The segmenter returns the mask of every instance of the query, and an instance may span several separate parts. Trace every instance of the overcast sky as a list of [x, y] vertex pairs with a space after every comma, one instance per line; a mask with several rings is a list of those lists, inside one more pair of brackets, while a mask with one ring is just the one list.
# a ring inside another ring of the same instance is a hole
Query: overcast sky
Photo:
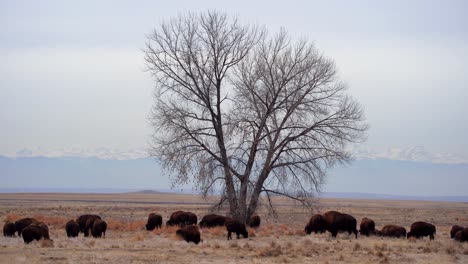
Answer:
[[153, 83], [148, 73], [144, 72], [143, 53], [145, 36], [163, 20], [180, 13], [216, 9], [237, 16], [244, 22], [265, 25], [272, 33], [283, 27], [295, 37], [306, 37], [315, 42], [318, 49], [335, 60], [341, 76], [351, 86], [349, 91], [363, 105], [370, 127], [367, 146], [388, 147], [411, 145], [422, 146], [439, 151], [468, 155], [468, 41], [468, 1], [242, 1], [173, 1], [0, 1], [0, 154], [11, 154], [22, 148], [129, 148], [146, 147], [149, 138], [148, 113], [152, 104], [151, 94]]

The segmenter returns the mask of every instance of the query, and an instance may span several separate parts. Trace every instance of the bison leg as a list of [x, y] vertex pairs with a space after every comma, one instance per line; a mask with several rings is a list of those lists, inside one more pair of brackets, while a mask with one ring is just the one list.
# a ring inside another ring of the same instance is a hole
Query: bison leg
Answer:
[[332, 231], [331, 234], [332, 232], [332, 237], [335, 238], [337, 237], [337, 231]]
[[232, 239], [231, 235], [231, 231], [228, 231], [227, 239], [230, 240]]
[[[355, 235], [356, 240], [357, 238], [357, 233], [358, 233], [357, 229], [354, 229], [353, 232]], [[366, 235], [369, 236], [369, 234]]]
[[434, 240], [434, 235], [432, 234], [430, 234], [430, 240]]
[[240, 233], [236, 233], [236, 239], [239, 239], [240, 237]]

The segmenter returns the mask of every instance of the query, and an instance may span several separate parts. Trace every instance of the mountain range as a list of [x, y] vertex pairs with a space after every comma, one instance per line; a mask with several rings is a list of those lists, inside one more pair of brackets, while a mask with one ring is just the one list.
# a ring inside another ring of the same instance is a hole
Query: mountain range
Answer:
[[[124, 160], [118, 159], [104, 159], [93, 157], [12, 157], [0, 156], [0, 192], [25, 192], [43, 190], [62, 190], [74, 192], [96, 192], [92, 190], [105, 190], [105, 192], [147, 190], [180, 191], [192, 191], [192, 182], [172, 189], [171, 181], [154, 158], [137, 158]], [[329, 171], [325, 184], [322, 189], [324, 195], [335, 193], [347, 194], [347, 197], [354, 198], [355, 194], [379, 196], [417, 197], [435, 200], [446, 197], [442, 200], [454, 200], [454, 197], [464, 197], [468, 196], [466, 188], [468, 184], [468, 164], [433, 163], [429, 162], [393, 160], [387, 159], [364, 159], [358, 159], [346, 166], [337, 166]]]
[[[356, 160], [369, 159], [382, 159], [406, 161], [412, 161], [434, 163], [459, 164], [465, 163], [468, 164], [468, 158], [458, 154], [450, 153], [444, 153], [432, 151], [420, 146], [407, 146], [403, 147], [382, 148], [362, 147], [355, 148], [350, 150]], [[105, 148], [88, 149], [72, 148], [49, 149], [41, 148], [22, 149], [11, 155], [5, 155], [3, 156], [16, 157], [93, 157], [101, 159], [114, 160], [123, 160], [136, 159], [148, 157], [148, 150], [142, 147], [140, 148], [125, 149]]]

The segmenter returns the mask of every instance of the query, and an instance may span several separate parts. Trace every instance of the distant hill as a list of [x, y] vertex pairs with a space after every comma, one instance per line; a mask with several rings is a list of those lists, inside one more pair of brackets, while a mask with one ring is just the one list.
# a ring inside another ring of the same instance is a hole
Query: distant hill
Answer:
[[[77, 157], [30, 157], [12, 158], [0, 156], [0, 192], [35, 192], [39, 191], [58, 192], [90, 192], [97, 193], [140, 192], [144, 193], [163, 192], [190, 193], [193, 189], [188, 185], [172, 189], [170, 181], [162, 172], [157, 162], [150, 158], [141, 158], [125, 160], [119, 160]], [[331, 172], [323, 189], [323, 197], [352, 198], [368, 198], [411, 199], [461, 201], [466, 201], [468, 181], [468, 164], [448, 164], [380, 159], [363, 159], [354, 161], [350, 166], [335, 167]]]
[[391, 160], [383, 159], [365, 159], [355, 161], [349, 166], [339, 166], [331, 170], [327, 183], [323, 191], [328, 192], [336, 192], [367, 193], [406, 196], [424, 196], [428, 197], [443, 196], [464, 196], [468, 195], [468, 164], [444, 164], [423, 162]]
[[69, 157], [33, 157], [11, 158], [0, 156], [0, 176], [2, 188], [64, 188], [87, 189], [116, 189], [135, 190], [148, 189], [169, 188], [170, 184], [169, 180], [163, 176], [160, 168], [153, 158], [144, 158], [125, 160], [106, 160], [95, 158]]

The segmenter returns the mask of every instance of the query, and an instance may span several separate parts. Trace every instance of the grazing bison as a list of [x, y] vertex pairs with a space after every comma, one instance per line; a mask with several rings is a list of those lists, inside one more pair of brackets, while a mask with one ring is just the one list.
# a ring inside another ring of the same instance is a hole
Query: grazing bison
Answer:
[[91, 228], [91, 233], [94, 238], [105, 238], [105, 233], [107, 229], [107, 223], [104, 221], [100, 219], [97, 219], [93, 221], [93, 224]]
[[176, 235], [177, 235], [182, 238], [187, 242], [192, 242], [196, 244], [203, 240], [200, 239], [200, 233], [197, 225], [189, 225], [181, 228], [176, 231]]
[[411, 225], [410, 232], [407, 233], [407, 238], [414, 237], [418, 239], [421, 237], [429, 236], [431, 241], [432, 239], [433, 241], [436, 230], [435, 226], [429, 223], [428, 223], [420, 221], [416, 222]]
[[256, 228], [260, 226], [261, 222], [261, 220], [259, 216], [257, 215], [253, 215], [249, 220], [248, 225], [252, 228]]
[[463, 227], [457, 225], [453, 225], [450, 232], [450, 238], [452, 238], [453, 239], [458, 231], [460, 231], [464, 229]]
[[468, 242], [468, 228], [465, 228], [459, 231], [455, 234], [454, 239], [457, 241], [464, 242]]
[[305, 227], [304, 232], [305, 230], [306, 234], [310, 234], [314, 231], [317, 235], [318, 232], [323, 233], [326, 231], [326, 224], [327, 224], [323, 215], [319, 214], [314, 214], [310, 219], [308, 223]]
[[381, 230], [381, 231], [376, 230], [375, 233], [376, 235], [386, 237], [394, 237], [399, 238], [401, 237], [406, 238], [406, 230], [405, 228], [401, 226], [391, 225], [385, 225]]
[[156, 228], [161, 228], [162, 224], [162, 216], [158, 214], [152, 213], [150, 213], [148, 217], [147, 223], [146, 226], [146, 230], [151, 231], [155, 229]]
[[224, 226], [227, 218], [224, 216], [214, 214], [204, 215], [203, 217], [199, 224], [200, 227], [203, 228], [209, 228], [219, 226]]
[[22, 235], [24, 242], [24, 243], [28, 244], [32, 241], [35, 240], [46, 239], [50, 239], [48, 229], [47, 229], [42, 226], [32, 224], [26, 227], [22, 230]]
[[371, 219], [365, 217], [361, 220], [359, 233], [362, 235], [368, 236], [375, 233], [375, 222]]
[[166, 223], [167, 227], [168, 226], [178, 225], [182, 227], [186, 225], [196, 225], [198, 220], [196, 215], [190, 212], [179, 211], [175, 211], [177, 212], [172, 213], [169, 220]]
[[357, 222], [355, 218], [353, 216], [335, 211], [328, 211], [323, 215], [326, 223], [326, 228], [332, 235], [332, 237], [336, 237], [338, 232], [341, 231], [347, 231], [349, 234], [354, 233], [356, 238], [357, 238], [357, 234], [358, 232], [356, 226], [357, 226]]
[[85, 237], [89, 236], [89, 232], [92, 226], [88, 225], [88, 220], [90, 225], [95, 219], [101, 219], [101, 217], [97, 215], [87, 214], [85, 215], [81, 215], [81, 216], [77, 218], [76, 222], [79, 226], [80, 228], [80, 232], [82, 232], [83, 233]]
[[15, 223], [15, 229], [18, 234], [18, 236], [22, 237], [22, 230], [28, 226], [32, 224], [39, 224], [39, 221], [33, 218], [25, 218], [23, 219], [17, 220]]
[[4, 224], [3, 231], [3, 235], [6, 237], [12, 237], [14, 236], [16, 231], [15, 226], [16, 225], [12, 222], [7, 222]]
[[239, 235], [241, 234], [244, 238], [248, 238], [248, 233], [244, 224], [236, 220], [231, 220], [227, 222], [226, 223], [225, 225], [228, 232], [227, 239], [230, 240], [232, 239], [231, 234], [232, 233], [236, 233], [236, 238], [239, 239]]
[[49, 229], [47, 225], [43, 222], [39, 222], [39, 223], [35, 225], [37, 225], [41, 227], [42, 227], [48, 231], [49, 231]]
[[79, 235], [80, 229], [79, 225], [73, 220], [71, 220], [67, 222], [65, 228], [67, 235], [67, 237], [77, 237]]

